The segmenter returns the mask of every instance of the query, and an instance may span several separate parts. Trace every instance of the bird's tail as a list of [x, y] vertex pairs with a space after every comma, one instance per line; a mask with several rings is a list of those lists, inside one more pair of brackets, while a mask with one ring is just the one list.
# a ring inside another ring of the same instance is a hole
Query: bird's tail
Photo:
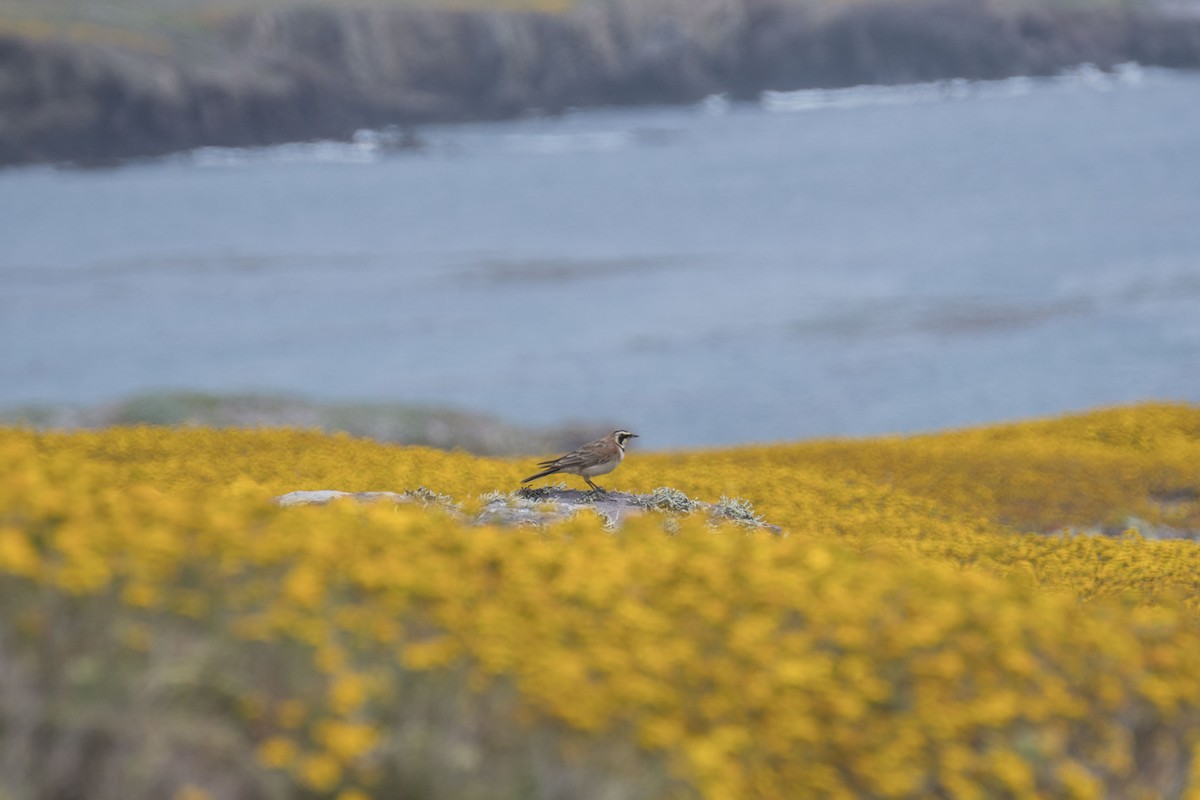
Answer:
[[559, 471], [557, 468], [550, 468], [536, 474], [523, 479], [521, 483], [526, 483], [555, 473]]

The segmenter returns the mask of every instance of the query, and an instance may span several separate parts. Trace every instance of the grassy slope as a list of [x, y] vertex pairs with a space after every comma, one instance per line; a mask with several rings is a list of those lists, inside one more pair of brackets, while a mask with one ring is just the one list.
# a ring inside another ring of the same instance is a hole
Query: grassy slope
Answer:
[[35, 39], [56, 39], [163, 54], [170, 53], [183, 58], [219, 58], [209, 51], [221, 27], [236, 17], [259, 11], [301, 6], [355, 7], [409, 7], [467, 9], [529, 9], [553, 12], [566, 10], [573, 0], [108, 0], [102, 3], [85, 0], [0, 0], [0, 33]]

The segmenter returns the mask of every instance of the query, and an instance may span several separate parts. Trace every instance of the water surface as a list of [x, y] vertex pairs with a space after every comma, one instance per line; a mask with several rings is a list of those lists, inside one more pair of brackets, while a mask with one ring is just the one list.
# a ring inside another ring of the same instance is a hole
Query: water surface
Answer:
[[319, 399], [422, 402], [485, 411], [525, 424], [601, 419], [638, 431], [650, 447], [912, 431], [1047, 414], [1152, 398], [1200, 401], [1200, 75], [1127, 67], [1111, 77], [1085, 70], [1062, 78], [767, 95], [759, 104], [578, 112], [558, 118], [422, 129], [423, 150], [391, 153], [366, 132], [352, 144], [321, 143], [247, 151], [213, 150], [97, 171], [32, 168], [0, 172], [0, 407], [33, 402], [94, 403], [152, 389], [291, 392]]

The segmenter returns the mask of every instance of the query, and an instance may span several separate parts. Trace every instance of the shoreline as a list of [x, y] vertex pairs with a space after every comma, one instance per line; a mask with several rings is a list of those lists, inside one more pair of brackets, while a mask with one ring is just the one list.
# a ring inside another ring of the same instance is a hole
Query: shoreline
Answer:
[[116, 426], [141, 425], [227, 429], [293, 428], [345, 434], [387, 443], [433, 447], [442, 450], [460, 450], [482, 456], [523, 455], [569, 450], [612, 429], [612, 424], [601, 421], [578, 421], [533, 427], [517, 424], [482, 411], [404, 402], [321, 401], [285, 393], [211, 393], [195, 391], [152, 391], [130, 395], [121, 400], [85, 405], [61, 403], [28, 403], [0, 409], [0, 426], [62, 431], [99, 430]]

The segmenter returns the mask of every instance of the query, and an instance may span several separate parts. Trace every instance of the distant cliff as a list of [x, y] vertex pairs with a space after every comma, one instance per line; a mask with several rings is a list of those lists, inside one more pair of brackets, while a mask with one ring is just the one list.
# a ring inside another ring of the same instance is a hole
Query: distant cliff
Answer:
[[365, 126], [506, 117], [527, 110], [618, 104], [689, 102], [717, 92], [748, 98], [762, 90], [1050, 73], [1087, 61], [1103, 67], [1125, 61], [1189, 68], [1200, 67], [1200, 21], [1102, 12], [1031, 12], [1000, 15], [971, 0], [906, 5], [850, 6], [836, 13], [813, 14], [791, 0], [612, 0], [564, 14], [313, 7], [260, 13], [234, 19], [219, 33], [218, 55], [202, 59], [85, 44], [0, 37], [0, 165], [67, 160], [90, 162], [164, 153], [207, 145], [254, 145], [348, 135]]

